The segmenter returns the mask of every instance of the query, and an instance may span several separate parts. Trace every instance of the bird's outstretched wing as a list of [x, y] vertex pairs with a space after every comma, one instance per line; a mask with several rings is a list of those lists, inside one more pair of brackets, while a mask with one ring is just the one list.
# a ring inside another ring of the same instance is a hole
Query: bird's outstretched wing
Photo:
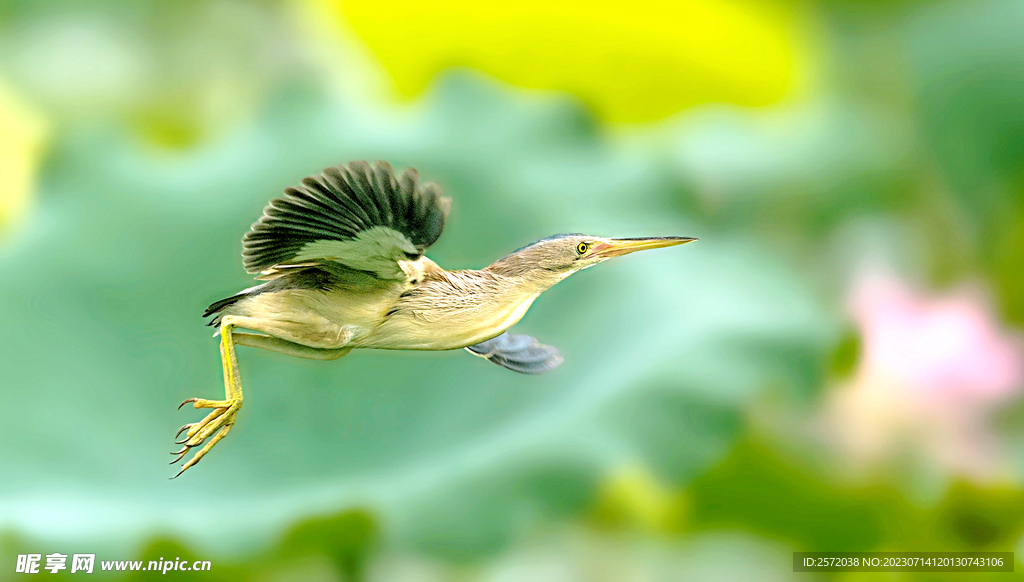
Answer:
[[515, 335], [506, 332], [490, 340], [465, 348], [470, 352], [508, 369], [525, 374], [539, 374], [558, 367], [563, 361], [557, 349], [551, 346], [540, 344], [534, 337], [523, 335]]
[[248, 273], [261, 273], [266, 279], [291, 266], [301, 267], [331, 261], [351, 269], [370, 273], [381, 279], [406, 279], [403, 263], [416, 260], [441, 235], [451, 200], [440, 196], [440, 189], [433, 183], [419, 184], [417, 170], [410, 168], [396, 177], [390, 165], [381, 161], [371, 166], [362, 160], [324, 170], [321, 175], [308, 177], [298, 186], [286, 189], [284, 196], [271, 201], [260, 218], [243, 238], [243, 264]]

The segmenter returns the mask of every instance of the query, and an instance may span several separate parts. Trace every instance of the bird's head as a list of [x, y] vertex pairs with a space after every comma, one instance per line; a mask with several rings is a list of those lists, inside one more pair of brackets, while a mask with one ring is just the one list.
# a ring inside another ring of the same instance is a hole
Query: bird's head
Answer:
[[605, 238], [580, 234], [561, 234], [543, 239], [520, 249], [498, 261], [488, 268], [500, 273], [538, 279], [538, 283], [551, 285], [578, 271], [600, 263], [608, 259], [637, 251], [678, 245], [697, 240], [691, 237]]

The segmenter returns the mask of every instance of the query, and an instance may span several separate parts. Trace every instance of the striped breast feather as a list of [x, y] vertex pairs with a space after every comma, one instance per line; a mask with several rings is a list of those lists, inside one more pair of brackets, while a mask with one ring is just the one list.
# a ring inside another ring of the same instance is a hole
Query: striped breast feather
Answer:
[[325, 260], [332, 260], [354, 269], [371, 272], [382, 278], [400, 279], [405, 276], [399, 265], [398, 260], [417, 260], [441, 235], [451, 200], [440, 196], [440, 189], [433, 183], [420, 184], [417, 171], [409, 167], [397, 177], [387, 162], [376, 162], [372, 167], [362, 160], [326, 169], [321, 175], [305, 178], [300, 185], [285, 190], [284, 196], [271, 201], [260, 218], [243, 238], [243, 264], [248, 273], [260, 273], [277, 266]]

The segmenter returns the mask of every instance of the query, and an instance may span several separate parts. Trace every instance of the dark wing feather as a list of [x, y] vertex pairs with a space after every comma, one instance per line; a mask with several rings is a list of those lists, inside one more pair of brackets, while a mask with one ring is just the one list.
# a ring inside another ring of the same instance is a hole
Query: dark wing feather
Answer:
[[410, 168], [396, 177], [389, 163], [379, 162], [371, 166], [362, 160], [326, 169], [321, 175], [305, 178], [299, 186], [286, 189], [283, 197], [271, 201], [260, 218], [243, 238], [243, 265], [249, 273], [265, 273], [278, 267], [330, 260], [352, 269], [370, 272], [381, 278], [400, 279], [405, 275], [397, 261], [417, 259], [441, 234], [450, 205], [450, 199], [441, 197], [439, 187], [430, 183], [420, 185], [417, 170]]
[[532, 336], [510, 334], [506, 332], [490, 340], [465, 348], [468, 351], [501, 366], [519, 373], [535, 375], [548, 371], [559, 366], [564, 361], [557, 349], [551, 346], [541, 344]]

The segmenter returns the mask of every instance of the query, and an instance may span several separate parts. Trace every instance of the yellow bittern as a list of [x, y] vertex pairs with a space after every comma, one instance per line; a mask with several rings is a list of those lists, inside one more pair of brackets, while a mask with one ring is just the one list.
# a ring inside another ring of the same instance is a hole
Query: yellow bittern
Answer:
[[[558, 366], [563, 360], [555, 348], [539, 344], [533, 337], [504, 333], [522, 318], [534, 300], [544, 291], [579, 270], [630, 252], [682, 244], [696, 239], [688, 237], [610, 239], [580, 234], [559, 234], [523, 247], [481, 270], [445, 271], [423, 253], [441, 234], [450, 205], [434, 183], [420, 184], [416, 170], [409, 168], [397, 177], [388, 163], [356, 162], [326, 169], [320, 176], [309, 177], [264, 208], [263, 215], [243, 237], [243, 268], [265, 282], [210, 305], [204, 313], [219, 330], [225, 386], [224, 400], [186, 399], [196, 408], [213, 409], [206, 417], [179, 430], [185, 433], [176, 463], [192, 449], [206, 443], [175, 476], [194, 465], [228, 434], [244, 401], [234, 346], [252, 346], [307, 359], [333, 360], [357, 348], [409, 350], [447, 350], [463, 348], [506, 368], [525, 374], [538, 374]], [[236, 327], [260, 333], [237, 332]]]

